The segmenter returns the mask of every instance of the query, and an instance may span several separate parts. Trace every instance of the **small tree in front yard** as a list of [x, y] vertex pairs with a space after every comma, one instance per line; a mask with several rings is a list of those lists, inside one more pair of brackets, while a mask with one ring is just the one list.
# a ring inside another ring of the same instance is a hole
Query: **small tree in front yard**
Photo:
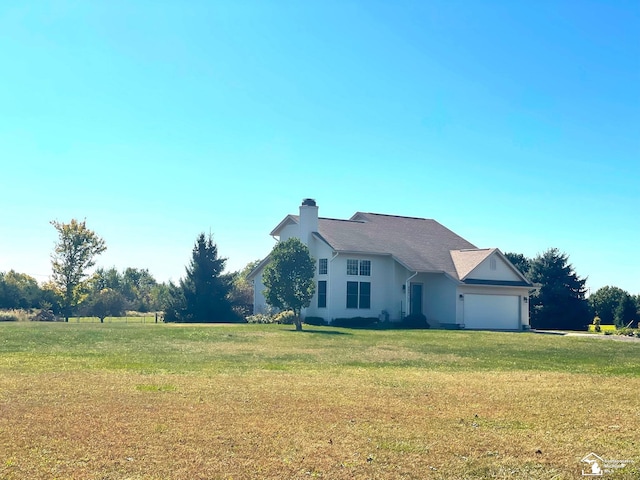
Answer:
[[300, 316], [301, 309], [308, 307], [315, 292], [314, 274], [315, 270], [315, 261], [311, 256], [308, 248], [298, 238], [292, 238], [279, 242], [273, 249], [270, 255], [270, 262], [265, 268], [263, 274], [263, 282], [265, 286], [264, 295], [268, 304], [279, 309], [294, 311], [294, 321], [297, 331], [302, 330], [302, 322]]

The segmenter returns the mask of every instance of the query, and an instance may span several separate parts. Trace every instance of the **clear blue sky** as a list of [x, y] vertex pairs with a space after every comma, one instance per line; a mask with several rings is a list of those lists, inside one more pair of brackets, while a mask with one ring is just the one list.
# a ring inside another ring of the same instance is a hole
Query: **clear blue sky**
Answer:
[[274, 243], [268, 233], [287, 213], [296, 213], [302, 197], [316, 198], [322, 216], [348, 219], [356, 210], [433, 218], [477, 245], [534, 256], [553, 246], [568, 254], [578, 276], [587, 277], [591, 291], [612, 284], [637, 295], [640, 288], [640, 1], [371, 1], [28, 1], [2, 0], [0, 8], [0, 271], [14, 269], [43, 281], [50, 275], [50, 257], [57, 235], [49, 222], [82, 219], [107, 242], [108, 250], [97, 260], [100, 266], [148, 268], [159, 281], [180, 279], [198, 233], [211, 231], [230, 271], [267, 254]]

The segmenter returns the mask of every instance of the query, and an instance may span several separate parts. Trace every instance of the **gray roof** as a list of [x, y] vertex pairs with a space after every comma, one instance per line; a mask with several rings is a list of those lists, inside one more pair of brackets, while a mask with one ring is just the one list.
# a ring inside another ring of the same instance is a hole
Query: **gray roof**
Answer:
[[474, 245], [434, 220], [428, 219], [358, 212], [349, 220], [340, 220], [324, 218], [319, 218], [319, 231], [317, 235], [338, 252], [391, 255], [411, 271], [422, 272], [445, 272], [455, 279], [459, 279], [451, 254], [451, 250], [476, 249]]

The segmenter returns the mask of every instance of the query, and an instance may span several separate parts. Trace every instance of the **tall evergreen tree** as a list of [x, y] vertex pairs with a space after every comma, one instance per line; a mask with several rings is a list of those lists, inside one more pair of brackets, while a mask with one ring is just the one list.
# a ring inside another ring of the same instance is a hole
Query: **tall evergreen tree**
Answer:
[[530, 281], [540, 286], [531, 297], [531, 324], [533, 328], [542, 329], [569, 329], [582, 330], [589, 322], [589, 310], [586, 298], [585, 279], [579, 278], [568, 261], [568, 256], [555, 248], [551, 248], [531, 261], [529, 275]]
[[228, 322], [236, 320], [227, 296], [230, 288], [227, 278], [222, 275], [226, 261], [226, 259], [218, 257], [217, 247], [213, 242], [211, 235], [207, 236], [202, 232], [198, 237], [192, 252], [192, 259], [186, 270], [186, 277], [180, 281], [179, 292], [173, 292], [173, 311], [166, 312], [165, 319], [170, 321], [206, 323], [213, 322]]

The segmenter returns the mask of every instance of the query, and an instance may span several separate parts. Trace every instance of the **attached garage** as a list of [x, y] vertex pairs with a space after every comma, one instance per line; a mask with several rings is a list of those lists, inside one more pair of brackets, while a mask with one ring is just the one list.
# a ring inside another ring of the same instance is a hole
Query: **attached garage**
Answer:
[[464, 305], [463, 322], [466, 329], [488, 329], [511, 330], [521, 330], [520, 311], [520, 296], [508, 295], [464, 294]]

